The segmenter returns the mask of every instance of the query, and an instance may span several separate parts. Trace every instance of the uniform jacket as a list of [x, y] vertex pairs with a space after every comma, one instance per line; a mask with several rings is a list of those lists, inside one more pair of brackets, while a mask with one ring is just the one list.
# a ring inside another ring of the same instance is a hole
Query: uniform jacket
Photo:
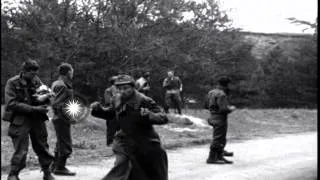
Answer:
[[[135, 91], [133, 96], [127, 101], [122, 103], [117, 107], [111, 107], [107, 110], [103, 112], [105, 119], [110, 119], [115, 118], [118, 131], [115, 136], [119, 139], [128, 138], [135, 140], [139, 140], [141, 142], [151, 141], [160, 142], [160, 139], [158, 135], [155, 131], [152, 125], [155, 124], [164, 124], [168, 122], [168, 119], [166, 115], [162, 113], [160, 107], [150, 98], [137, 91]], [[147, 116], [141, 116], [140, 112], [141, 108], [149, 109], [149, 112]]]
[[73, 97], [73, 91], [72, 84], [66, 80], [65, 80], [61, 77], [59, 77], [59, 79], [53, 82], [52, 86], [51, 88], [55, 95], [54, 99], [52, 101], [52, 107], [54, 111], [54, 114], [53, 119], [65, 119], [65, 118], [62, 114], [62, 109], [66, 102]]
[[179, 77], [175, 76], [171, 79], [169, 77], [165, 78], [165, 80], [163, 82], [163, 88], [165, 88], [165, 90], [178, 90], [182, 87], [182, 83]]
[[224, 91], [222, 87], [218, 86], [218, 87], [210, 91], [209, 92], [206, 98], [205, 104], [205, 108], [209, 110], [210, 110], [211, 114], [224, 115], [226, 115], [232, 111], [229, 108], [230, 105], [229, 100], [227, 95]]
[[11, 122], [16, 125], [22, 125], [26, 120], [31, 119], [48, 120], [48, 116], [46, 114], [37, 112], [33, 112], [32, 106], [40, 105], [33, 99], [32, 95], [35, 94], [37, 88], [43, 84], [37, 75], [32, 81], [28, 83], [25, 79], [23, 79], [21, 74], [13, 77], [8, 80], [5, 89], [5, 101], [6, 105], [3, 119]]

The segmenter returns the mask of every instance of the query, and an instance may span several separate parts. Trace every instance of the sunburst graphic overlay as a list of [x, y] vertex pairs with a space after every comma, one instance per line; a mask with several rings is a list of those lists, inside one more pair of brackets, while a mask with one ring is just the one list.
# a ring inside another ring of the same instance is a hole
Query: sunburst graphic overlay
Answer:
[[74, 118], [80, 114], [81, 113], [81, 109], [82, 109], [81, 105], [78, 100], [69, 100], [66, 105], [66, 111], [70, 117], [71, 116], [73, 118]]

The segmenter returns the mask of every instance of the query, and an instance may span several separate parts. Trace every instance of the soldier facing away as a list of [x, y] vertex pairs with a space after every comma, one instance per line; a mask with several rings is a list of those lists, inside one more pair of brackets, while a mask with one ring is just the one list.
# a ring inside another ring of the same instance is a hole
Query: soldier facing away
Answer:
[[210, 91], [207, 96], [205, 104], [205, 108], [210, 111], [210, 117], [208, 118], [208, 122], [213, 128], [213, 140], [210, 147], [210, 152], [207, 161], [208, 164], [229, 164], [233, 163], [222, 156], [233, 156], [233, 152], [228, 152], [224, 150], [226, 143], [227, 128], [228, 126], [227, 118], [228, 114], [235, 110], [235, 106], [230, 105], [228, 97], [229, 91], [228, 86], [230, 79], [226, 77], [223, 77], [219, 79], [217, 87]]
[[5, 94], [6, 110], [4, 120], [9, 121], [10, 123], [8, 134], [11, 138], [14, 146], [14, 152], [11, 161], [10, 172], [8, 176], [8, 180], [19, 180], [19, 172], [26, 167], [26, 161], [29, 143], [29, 135], [31, 140], [33, 149], [37, 156], [42, 170], [44, 173], [43, 180], [54, 180], [54, 178], [51, 174], [50, 167], [54, 157], [49, 151], [49, 146], [47, 142], [47, 137], [48, 135], [45, 122], [48, 118], [46, 113], [48, 112], [47, 105], [42, 103], [46, 101], [49, 96], [39, 101], [38, 99], [33, 96], [36, 92], [36, 89], [40, 87], [42, 83], [38, 76], [39, 66], [37, 62], [29, 59], [23, 63], [21, 73], [9, 79], [5, 87]]
[[175, 76], [174, 75], [174, 71], [168, 71], [168, 77], [164, 79], [163, 83], [163, 87], [165, 91], [165, 100], [164, 109], [166, 113], [169, 113], [170, 102], [178, 111], [178, 112], [181, 116], [181, 102], [182, 104], [181, 95], [183, 85], [179, 77]]
[[92, 104], [92, 111], [102, 111], [107, 117], [111, 118], [115, 117], [117, 123], [118, 129], [116, 133], [113, 145], [113, 150], [116, 156], [116, 160], [114, 166], [102, 180], [168, 180], [168, 168], [167, 155], [161, 144], [159, 136], [155, 131], [153, 127], [154, 124], [160, 125], [168, 122], [167, 116], [161, 112], [161, 110], [152, 99], [138, 92], [135, 88], [135, 81], [131, 76], [125, 75], [119, 75], [115, 83], [120, 93], [120, 97], [114, 99], [114, 106], [104, 108], [98, 103]]
[[71, 65], [67, 63], [62, 63], [58, 68], [59, 75], [58, 80], [54, 81], [52, 85], [52, 89], [55, 94], [55, 97], [52, 103], [52, 107], [53, 109], [54, 115], [52, 120], [56, 134], [57, 140], [55, 150], [55, 159], [52, 168], [53, 173], [57, 175], [62, 175], [73, 176], [77, 173], [69, 171], [66, 167], [65, 168], [67, 159], [69, 158], [72, 152], [71, 124], [74, 122], [69, 118], [64, 115], [63, 109], [68, 100], [69, 100], [73, 97], [73, 93], [72, 80], [74, 71]]

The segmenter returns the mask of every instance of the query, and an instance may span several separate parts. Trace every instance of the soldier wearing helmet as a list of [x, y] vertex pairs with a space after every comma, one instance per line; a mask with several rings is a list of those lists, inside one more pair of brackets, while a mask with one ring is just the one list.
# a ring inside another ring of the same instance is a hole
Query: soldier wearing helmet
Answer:
[[117, 126], [117, 131], [114, 140], [113, 147], [116, 157], [115, 165], [103, 179], [120, 179], [126, 180], [133, 179], [150, 179], [167, 180], [168, 178], [167, 154], [161, 144], [160, 138], [153, 127], [154, 124], [160, 125], [168, 122], [168, 119], [166, 115], [162, 113], [160, 107], [155, 102], [155, 101], [139, 92], [135, 88], [135, 81], [131, 76], [125, 75], [119, 75], [115, 81], [115, 85], [119, 91], [119, 96], [113, 100], [114, 106], [110, 106], [105, 108], [99, 108], [98, 105], [93, 105], [93, 111], [99, 111], [109, 118], [116, 118]]
[[221, 77], [218, 81], [218, 85], [212, 90], [208, 93], [205, 104], [205, 108], [210, 111], [210, 116], [208, 122], [213, 128], [213, 140], [210, 147], [210, 152], [207, 161], [208, 164], [229, 164], [233, 163], [222, 156], [233, 156], [233, 153], [225, 151], [224, 148], [226, 144], [227, 126], [228, 126], [227, 117], [228, 114], [235, 110], [235, 106], [230, 105], [228, 96], [229, 92], [228, 84], [230, 83], [230, 79], [227, 77]]

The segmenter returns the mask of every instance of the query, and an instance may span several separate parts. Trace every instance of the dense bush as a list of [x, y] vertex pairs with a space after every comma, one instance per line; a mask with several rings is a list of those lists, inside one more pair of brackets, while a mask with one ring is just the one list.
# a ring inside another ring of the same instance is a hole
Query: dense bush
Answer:
[[[210, 86], [220, 75], [229, 75], [234, 81], [232, 88], [232, 98], [235, 104], [242, 106], [315, 106], [316, 84], [316, 44], [305, 43], [298, 49], [300, 53], [292, 55], [293, 61], [286, 61], [287, 55], [283, 55], [280, 50], [275, 50], [262, 62], [256, 60], [251, 54], [252, 44], [245, 42], [237, 29], [233, 29], [226, 13], [220, 10], [217, 2], [209, 0], [205, 3], [186, 2], [182, 0], [162, 1], [144, 0], [116, 1], [110, 0], [104, 1], [96, 0], [79, 2], [74, 0], [56, 1], [35, 0], [31, 1], [21, 1], [20, 7], [9, 6], [7, 1], [2, 2], [1, 19], [1, 71], [1, 88], [3, 89], [8, 78], [19, 72], [19, 66], [24, 59], [28, 57], [37, 59], [41, 66], [41, 78], [45, 83], [50, 84], [56, 79], [56, 66], [63, 61], [71, 63], [75, 68], [75, 77], [74, 81], [75, 89], [91, 101], [99, 98], [104, 90], [108, 85], [107, 80], [110, 76], [122, 73], [127, 73], [137, 78], [143, 71], [148, 70], [152, 72], [152, 95], [156, 101], [162, 102], [163, 96], [161, 85], [168, 69], [174, 69], [184, 83], [183, 97], [196, 99], [199, 103], [194, 106], [202, 107], [202, 101]], [[185, 12], [194, 13], [193, 17], [187, 20], [182, 21]]]

